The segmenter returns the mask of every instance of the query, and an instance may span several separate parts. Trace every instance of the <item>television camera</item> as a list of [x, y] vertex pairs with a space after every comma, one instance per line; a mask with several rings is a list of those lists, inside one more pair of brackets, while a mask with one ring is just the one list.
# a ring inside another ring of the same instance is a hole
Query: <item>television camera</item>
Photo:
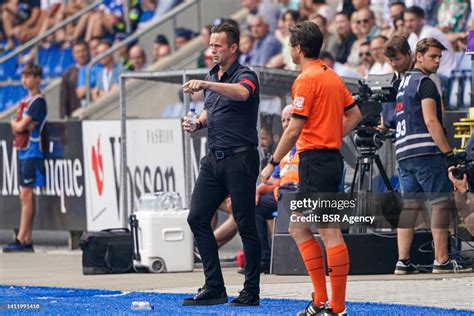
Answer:
[[389, 131], [384, 132], [379, 129], [381, 114], [387, 112], [387, 116], [393, 115], [393, 107], [389, 104], [394, 104], [396, 97], [396, 90], [393, 85], [393, 74], [386, 75], [369, 75], [366, 81], [344, 78], [344, 82], [353, 96], [362, 113], [363, 118], [355, 129], [354, 142], [355, 146], [365, 150], [375, 151], [382, 146], [384, 140], [396, 138], [394, 133]]

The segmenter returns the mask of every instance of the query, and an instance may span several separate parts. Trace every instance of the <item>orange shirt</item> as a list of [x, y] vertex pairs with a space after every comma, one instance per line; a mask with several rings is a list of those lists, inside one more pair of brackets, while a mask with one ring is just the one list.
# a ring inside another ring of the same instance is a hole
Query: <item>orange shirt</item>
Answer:
[[298, 153], [315, 149], [340, 149], [342, 142], [342, 129], [344, 109], [354, 104], [354, 100], [341, 79], [335, 72], [318, 59], [309, 64], [307, 68], [296, 78], [292, 88], [292, 115], [296, 117], [302, 117], [307, 120], [300, 135], [297, 142]]
[[279, 171], [280, 179], [280, 185], [283, 185], [287, 183], [299, 183], [299, 173], [298, 169], [299, 161], [299, 156], [296, 152], [292, 155], [293, 148], [280, 162], [280, 173]]
[[299, 156], [297, 152], [293, 152], [293, 148], [281, 161], [279, 166], [280, 168], [279, 174], [280, 178], [279, 184], [273, 189], [275, 200], [279, 201], [278, 200], [278, 191], [281, 186], [288, 183], [299, 183], [299, 172], [298, 168], [299, 164]]

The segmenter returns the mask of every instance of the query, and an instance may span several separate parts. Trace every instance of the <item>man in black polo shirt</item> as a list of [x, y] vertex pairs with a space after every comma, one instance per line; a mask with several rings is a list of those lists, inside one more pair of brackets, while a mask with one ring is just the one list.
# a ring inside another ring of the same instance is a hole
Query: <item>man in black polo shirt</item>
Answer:
[[239, 41], [240, 33], [236, 26], [224, 23], [211, 29], [210, 46], [215, 67], [211, 69], [205, 80], [192, 80], [185, 83], [182, 90], [186, 93], [193, 93], [203, 90], [205, 97], [205, 106], [194, 131], [186, 118], [183, 124], [184, 131], [192, 132], [207, 125], [209, 153], [202, 159], [200, 171], [193, 191], [188, 222], [193, 232], [202, 259], [205, 276], [205, 284], [194, 297], [183, 300], [182, 305], [210, 305], [227, 303], [227, 296], [218, 255], [217, 245], [210, 223], [217, 208], [230, 193], [232, 201], [233, 212], [243, 244], [246, 262], [244, 287], [239, 296], [229, 304], [239, 306], [259, 306], [260, 246], [255, 223], [255, 201], [256, 181], [259, 171], [259, 156], [257, 151], [258, 139], [256, 127], [259, 101], [259, 83], [255, 73], [238, 62]]

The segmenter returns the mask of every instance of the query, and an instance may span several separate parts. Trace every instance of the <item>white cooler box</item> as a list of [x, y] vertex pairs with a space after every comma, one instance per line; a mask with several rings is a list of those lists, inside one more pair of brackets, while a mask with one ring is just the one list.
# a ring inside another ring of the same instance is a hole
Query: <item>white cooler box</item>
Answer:
[[[135, 240], [138, 235], [138, 253], [135, 249], [134, 267], [136, 271], [146, 270], [157, 273], [166, 272], [182, 272], [193, 271], [194, 267], [193, 240], [193, 235], [187, 222], [187, 218], [189, 210], [170, 210], [156, 209], [152, 210], [148, 209], [140, 210], [140, 205], [138, 210], [132, 217], [132, 223], [135, 216], [136, 224], [132, 229], [138, 230], [134, 235]], [[134, 243], [136, 249], [136, 242]]]

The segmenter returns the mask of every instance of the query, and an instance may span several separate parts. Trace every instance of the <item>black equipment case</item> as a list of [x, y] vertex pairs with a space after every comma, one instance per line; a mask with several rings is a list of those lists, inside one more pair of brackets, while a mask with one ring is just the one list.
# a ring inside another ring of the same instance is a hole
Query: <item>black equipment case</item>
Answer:
[[107, 229], [96, 232], [85, 232], [81, 237], [79, 244], [83, 252], [82, 257], [83, 275], [133, 272], [133, 239], [130, 230], [123, 228]]

